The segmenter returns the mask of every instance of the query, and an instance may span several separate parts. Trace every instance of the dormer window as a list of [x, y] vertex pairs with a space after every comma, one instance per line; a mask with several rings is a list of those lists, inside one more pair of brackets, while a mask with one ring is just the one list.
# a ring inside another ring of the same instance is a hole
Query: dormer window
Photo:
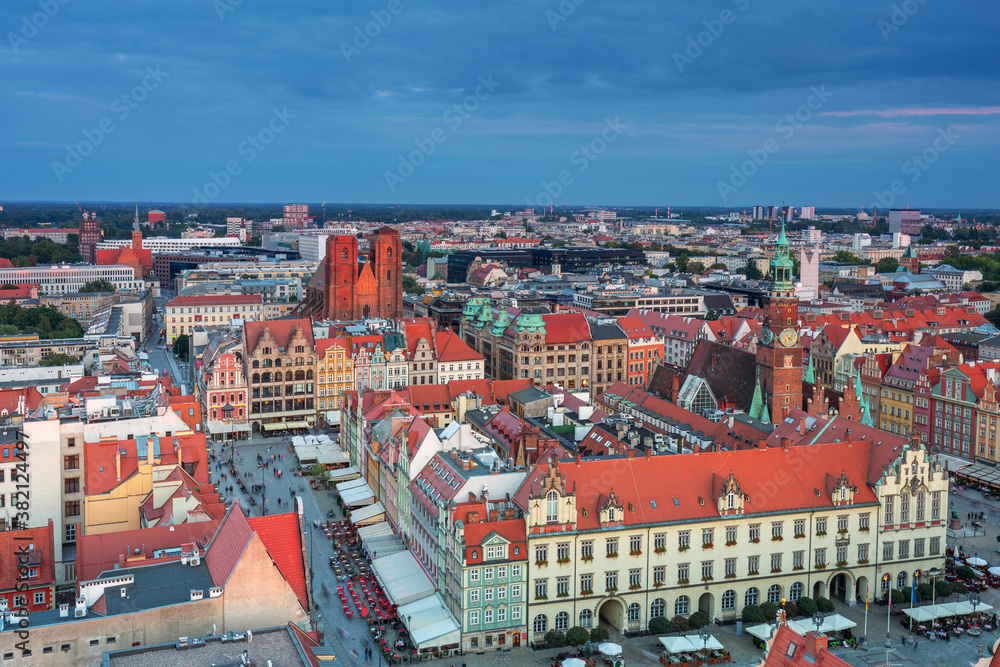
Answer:
[[546, 522], [554, 522], [558, 521], [558, 493], [554, 490], [547, 493], [547, 501]]
[[616, 512], [614, 507], [608, 509], [608, 521], [613, 523], [616, 519]]
[[735, 508], [735, 492], [730, 491], [727, 497], [727, 508], [731, 510]]

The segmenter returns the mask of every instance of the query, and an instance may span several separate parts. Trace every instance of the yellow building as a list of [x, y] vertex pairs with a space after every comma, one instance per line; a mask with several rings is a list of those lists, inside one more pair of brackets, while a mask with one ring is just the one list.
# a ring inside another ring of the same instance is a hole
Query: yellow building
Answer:
[[327, 413], [340, 410], [341, 393], [355, 389], [354, 374], [354, 362], [347, 350], [348, 343], [342, 338], [321, 339], [316, 341], [318, 364], [317, 399], [319, 412], [325, 416], [326, 423], [334, 423], [333, 418]]
[[987, 382], [982, 396], [977, 405], [978, 423], [975, 427], [976, 435], [976, 460], [994, 464], [1000, 461], [998, 454], [1000, 447], [997, 438], [997, 419], [1000, 414], [1000, 404], [997, 397], [997, 372], [993, 369], [987, 369]]
[[[889, 583], [879, 583], [885, 574], [904, 586], [915, 571], [944, 566], [948, 480], [940, 465], [932, 462], [922, 446], [906, 447], [904, 439], [888, 436], [879, 445], [871, 439], [728, 452], [567, 460], [537, 467], [514, 499], [527, 515], [529, 608], [526, 619], [530, 642], [539, 642], [548, 630], [597, 626], [602, 618], [621, 632], [645, 630], [653, 617], [689, 616], [699, 610], [711, 619], [736, 620], [745, 606], [807, 596], [836, 598], [852, 605], [881, 594]], [[809, 437], [816, 440], [833, 422], [820, 421]]]

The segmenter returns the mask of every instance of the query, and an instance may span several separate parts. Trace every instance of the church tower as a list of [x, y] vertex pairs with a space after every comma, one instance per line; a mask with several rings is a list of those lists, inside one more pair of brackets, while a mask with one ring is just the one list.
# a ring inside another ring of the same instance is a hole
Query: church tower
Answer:
[[775, 422], [783, 418], [790, 410], [803, 408], [802, 387], [803, 370], [802, 366], [803, 352], [799, 344], [798, 327], [798, 299], [794, 294], [793, 269], [794, 265], [783, 223], [774, 257], [770, 262], [771, 282], [763, 302], [764, 317], [761, 338], [757, 346], [758, 384], [769, 416]]
[[326, 306], [323, 310], [323, 317], [339, 320], [356, 320], [355, 310], [356, 288], [358, 273], [358, 252], [357, 239], [352, 236], [329, 236], [326, 240], [326, 256], [323, 266], [325, 270]]

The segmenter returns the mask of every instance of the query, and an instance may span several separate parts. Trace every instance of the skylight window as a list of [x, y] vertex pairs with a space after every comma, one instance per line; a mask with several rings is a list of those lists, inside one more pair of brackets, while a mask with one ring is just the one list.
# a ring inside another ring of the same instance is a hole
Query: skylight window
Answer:
[[650, 500], [651, 507], [655, 509], [656, 508], [656, 504], [655, 500]]
[[680, 504], [678, 498], [674, 496], [673, 501], [675, 506], [679, 507]]

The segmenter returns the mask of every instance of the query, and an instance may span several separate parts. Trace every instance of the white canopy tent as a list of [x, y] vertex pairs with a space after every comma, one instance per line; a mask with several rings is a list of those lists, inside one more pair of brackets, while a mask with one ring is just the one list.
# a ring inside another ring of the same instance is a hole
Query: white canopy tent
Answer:
[[422, 598], [401, 606], [397, 610], [398, 616], [406, 626], [411, 640], [418, 649], [438, 647], [460, 643], [461, 629], [456, 619], [447, 608], [439, 593]]
[[373, 524], [358, 528], [357, 533], [363, 545], [367, 546], [367, 540], [394, 535], [393, 531], [386, 521]]
[[357, 478], [355, 479], [335, 484], [336, 492], [341, 493], [347, 490], [367, 485], [367, 482], [361, 478]]
[[664, 647], [667, 652], [672, 653], [694, 652], [705, 649], [710, 650], [721, 650], [725, 647], [712, 635], [709, 636], [706, 644], [699, 635], [686, 635], [675, 637], [659, 637], [659, 641]]
[[401, 551], [380, 557], [373, 561], [372, 568], [390, 603], [397, 605], [405, 605], [433, 594], [434, 586], [410, 551]]
[[355, 466], [348, 466], [350, 467], [329, 471], [329, 481], [332, 483], [336, 483], [358, 479], [360, 475], [359, 469]]
[[[905, 609], [903, 613], [917, 622], [926, 622], [934, 619], [947, 617], [968, 615], [973, 613], [973, 606], [967, 601], [947, 603], [918, 607], [911, 609]], [[976, 606], [975, 612], [986, 612], [990, 611], [994, 608], [986, 603], [981, 603]]]
[[352, 524], [356, 526], [381, 522], [385, 522], [385, 509], [381, 501], [349, 511], [349, 518]]
[[[833, 614], [824, 618], [824, 622], [818, 630], [823, 633], [835, 632], [856, 627], [856, 623], [838, 614]], [[776, 625], [768, 623], [750, 627], [746, 631], [753, 636], [764, 641], [768, 640]], [[803, 635], [816, 629], [815, 625], [809, 620], [802, 620], [798, 621], [789, 621], [788, 626], [796, 632]]]
[[370, 505], [375, 503], [375, 495], [366, 482], [363, 486], [357, 487], [340, 492], [340, 496], [345, 506], [349, 507], [353, 506]]

